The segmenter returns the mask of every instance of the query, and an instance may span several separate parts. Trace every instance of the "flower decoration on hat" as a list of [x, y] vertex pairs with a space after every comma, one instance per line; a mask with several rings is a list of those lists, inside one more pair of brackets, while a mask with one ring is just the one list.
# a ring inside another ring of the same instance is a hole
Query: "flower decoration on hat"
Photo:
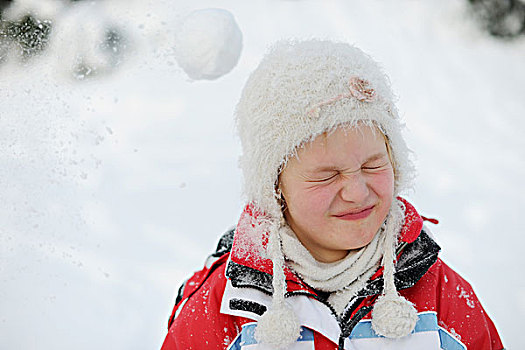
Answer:
[[370, 87], [370, 83], [366, 80], [355, 76], [349, 79], [350, 94], [355, 98], [360, 101], [371, 102], [375, 99], [376, 93], [374, 89]]
[[346, 93], [340, 94], [328, 100], [319, 103], [309, 110], [308, 115], [315, 115], [316, 110], [318, 112], [320, 107], [333, 103], [340, 100], [344, 98], [354, 98], [361, 102], [371, 102], [375, 100], [376, 96], [376, 91], [370, 87], [370, 83], [367, 80], [354, 76], [350, 78], [348, 83], [349, 91]]

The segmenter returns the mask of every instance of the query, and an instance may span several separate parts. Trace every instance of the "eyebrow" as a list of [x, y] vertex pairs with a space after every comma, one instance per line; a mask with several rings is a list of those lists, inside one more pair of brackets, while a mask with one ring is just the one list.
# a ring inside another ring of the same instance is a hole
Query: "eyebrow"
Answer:
[[[332, 166], [326, 166], [320, 165], [309, 171], [307, 172], [311, 173], [315, 173], [332, 171], [336, 171], [340, 170], [339, 168]], [[378, 152], [368, 157], [363, 163], [364, 164], [383, 158], [388, 157], [388, 154], [385, 152]]]

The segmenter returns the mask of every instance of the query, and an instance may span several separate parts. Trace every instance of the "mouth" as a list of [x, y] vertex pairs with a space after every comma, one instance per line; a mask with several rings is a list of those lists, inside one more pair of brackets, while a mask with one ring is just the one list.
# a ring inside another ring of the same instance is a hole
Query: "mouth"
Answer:
[[346, 220], [350, 221], [363, 219], [367, 217], [371, 214], [374, 209], [375, 205], [374, 205], [366, 207], [360, 209], [347, 211], [339, 214], [333, 215], [335, 217], [339, 219]]

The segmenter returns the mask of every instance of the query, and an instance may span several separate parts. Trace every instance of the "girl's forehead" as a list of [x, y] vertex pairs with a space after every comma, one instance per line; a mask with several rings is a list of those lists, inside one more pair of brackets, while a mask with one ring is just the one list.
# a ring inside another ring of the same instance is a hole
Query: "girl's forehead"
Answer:
[[327, 132], [318, 136], [298, 149], [296, 155], [288, 160], [287, 166], [314, 167], [324, 166], [329, 167], [334, 167], [350, 165], [353, 162], [357, 163], [365, 160], [380, 153], [386, 153], [385, 139], [382, 133], [377, 128], [370, 126], [362, 125], [354, 127], [340, 127], [330, 132]]
[[304, 145], [299, 151], [300, 152], [305, 153], [319, 151], [334, 151], [341, 150], [348, 147], [356, 151], [362, 150], [382, 144], [384, 140], [383, 134], [381, 132], [376, 126], [359, 125], [357, 126], [342, 126], [330, 131], [323, 133]]

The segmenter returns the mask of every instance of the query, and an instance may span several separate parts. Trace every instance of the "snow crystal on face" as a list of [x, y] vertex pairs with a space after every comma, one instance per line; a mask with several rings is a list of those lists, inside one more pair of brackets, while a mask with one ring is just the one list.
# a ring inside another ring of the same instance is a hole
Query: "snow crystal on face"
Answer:
[[239, 59], [242, 48], [242, 34], [232, 14], [228, 11], [221, 9], [202, 9], [191, 12], [183, 22], [176, 38], [175, 57], [180, 66], [190, 78], [196, 80], [205, 79], [212, 80], [218, 78], [231, 71], [236, 65]]

